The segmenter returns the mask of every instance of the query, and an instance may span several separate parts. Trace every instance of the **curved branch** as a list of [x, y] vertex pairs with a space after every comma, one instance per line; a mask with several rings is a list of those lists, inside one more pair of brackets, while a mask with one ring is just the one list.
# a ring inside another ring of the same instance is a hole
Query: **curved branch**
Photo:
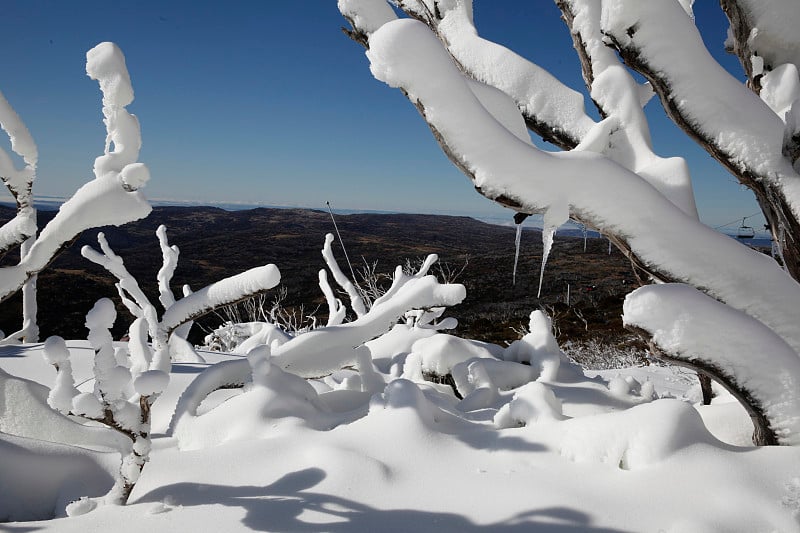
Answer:
[[[603, 29], [626, 63], [650, 81], [669, 117], [744, 185], [753, 191], [776, 238], [780, 227], [790, 236], [800, 234], [800, 178], [784, 152], [784, 123], [759, 97], [728, 74], [708, 53], [696, 28], [688, 16], [677, 3], [658, 0], [648, 1], [646, 13], [628, 0], [618, 0], [605, 10]], [[784, 248], [788, 273], [800, 280], [800, 247], [796, 242]], [[661, 20], [671, 20], [669, 25], [662, 24]]]
[[[544, 69], [502, 46], [480, 37], [471, 20], [471, 1], [452, 2], [446, 6], [436, 3], [433, 12], [407, 2], [401, 3], [400, 8], [411, 17], [424, 23], [438, 36], [462, 71], [469, 77], [497, 88], [509, 95], [515, 100], [528, 128], [544, 140], [564, 149], [571, 149], [578, 145], [595, 123], [584, 111], [584, 98], [580, 93], [568, 87]], [[381, 6], [386, 6], [385, 0], [340, 0], [339, 9], [354, 30], [344, 30], [347, 35], [368, 49], [368, 37], [384, 24], [397, 18], [380, 10]], [[495, 73], [499, 70], [513, 72], [516, 76], [499, 76]], [[379, 11], [382, 15], [369, 16]]]
[[[800, 351], [796, 302], [800, 300], [800, 286], [790, 278], [771, 260], [702, 225], [675, 206], [637, 175], [598, 154], [583, 152], [549, 154], [522, 142], [491, 117], [471, 92], [465, 80], [436, 39], [425, 27], [416, 21], [403, 20], [387, 24], [371, 38], [369, 56], [373, 75], [390, 85], [402, 88], [421, 112], [446, 154], [469, 177], [484, 196], [529, 213], [544, 212], [552, 206], [567, 203], [572, 214], [624, 242], [643, 266], [661, 278], [680, 280], [702, 288], [711, 295], [758, 318]], [[420, 73], [418, 57], [426, 57], [426, 69]], [[435, 78], [425, 74], [429, 70], [437, 73]], [[756, 279], [751, 272], [760, 272]]]
[[705, 373], [723, 385], [745, 407], [754, 424], [754, 443], [758, 445], [783, 444], [797, 444], [800, 440], [800, 359], [795, 351], [764, 325], [743, 313], [714, 300], [691, 287], [680, 284], [664, 284], [643, 287], [629, 294], [625, 299], [623, 320], [626, 327], [650, 339], [656, 355], [661, 359]]

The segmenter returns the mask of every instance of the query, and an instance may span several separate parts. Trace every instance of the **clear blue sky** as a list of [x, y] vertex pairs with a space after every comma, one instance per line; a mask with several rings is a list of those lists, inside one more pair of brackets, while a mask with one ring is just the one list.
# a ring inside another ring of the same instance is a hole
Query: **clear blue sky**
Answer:
[[[100, 41], [115, 41], [124, 51], [137, 98], [129, 109], [140, 118], [143, 136], [141, 160], [149, 166], [153, 177], [144, 192], [150, 198], [212, 203], [236, 202], [321, 207], [328, 199], [336, 208], [485, 215], [513, 215], [479, 196], [442, 154], [423, 121], [402, 95], [371, 78], [362, 48], [343, 36], [335, 0], [274, 1], [147, 1], [127, 2], [10, 0], [3, 5], [3, 30], [0, 34], [0, 88], [31, 130], [40, 150], [39, 177], [34, 189], [37, 195], [66, 196], [91, 177], [92, 161], [102, 151], [104, 136], [97, 84], [85, 77], [85, 52]], [[540, 63], [577, 90], [582, 86], [578, 61], [553, 1], [476, 0], [475, 17], [481, 33]], [[717, 225], [759, 211], [749, 192], [741, 189], [727, 173], [668, 122], [655, 99], [649, 106], [657, 153], [687, 157], [692, 171], [701, 214], [706, 223]], [[718, 3], [703, 1], [694, 6], [711, 50], [738, 74], [738, 61], [722, 51], [726, 25]]]

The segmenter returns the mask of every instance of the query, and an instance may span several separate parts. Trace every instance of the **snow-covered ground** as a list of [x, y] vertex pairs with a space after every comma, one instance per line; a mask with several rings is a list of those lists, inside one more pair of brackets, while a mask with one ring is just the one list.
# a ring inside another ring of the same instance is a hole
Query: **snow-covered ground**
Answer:
[[[174, 363], [168, 388], [153, 406], [153, 451], [127, 506], [102, 506], [86, 514], [45, 521], [2, 524], [5, 531], [329, 531], [588, 531], [743, 532], [800, 531], [800, 451], [795, 447], [748, 447], [752, 427], [744, 410], [721, 390], [710, 407], [697, 406], [696, 380], [685, 370], [660, 366], [584, 373], [565, 361], [541, 356], [548, 343], [538, 343], [539, 353], [520, 344], [504, 351], [510, 359], [532, 361], [531, 367], [491, 356], [504, 350], [399, 325], [370, 349], [391, 357], [374, 359], [371, 371], [343, 370], [323, 379], [307, 381], [287, 373], [264, 357], [251, 385], [214, 392], [170, 430], [170, 422], [180, 394], [206, 367], [245, 357], [201, 351], [206, 363]], [[25, 483], [48, 485], [48, 469], [36, 467], [37, 458], [9, 455], [12, 444], [3, 442], [0, 502], [3, 513], [18, 512], [22, 505], [64, 513], [42, 497], [9, 505]], [[6, 373], [52, 387], [56, 374], [37, 345], [1, 348], [0, 366]], [[444, 364], [459, 378], [458, 356], [444, 357], [445, 351], [465, 353], [472, 392], [459, 402], [450, 387], [417, 380], [414, 369]], [[94, 353], [86, 341], [71, 341], [73, 372], [80, 391], [91, 391]], [[14, 379], [0, 379], [3, 418], [24, 407], [14, 404]], [[75, 497], [75, 479], [65, 478], [53, 494], [59, 503]], [[503, 366], [530, 369], [527, 378], [501, 370]], [[112, 480], [100, 477], [94, 497], [109, 489]], [[403, 349], [414, 336], [418, 336], [409, 355]], [[108, 456], [104, 468], [118, 468]]]

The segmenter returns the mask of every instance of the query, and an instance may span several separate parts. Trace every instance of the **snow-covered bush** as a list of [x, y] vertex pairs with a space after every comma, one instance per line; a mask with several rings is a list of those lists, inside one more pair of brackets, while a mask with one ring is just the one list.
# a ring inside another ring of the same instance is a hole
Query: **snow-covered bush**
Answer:
[[[170, 361], [181, 355], [190, 354], [191, 360], [200, 360], [185, 340], [194, 320], [223, 306], [228, 306], [247, 299], [275, 287], [280, 282], [280, 273], [275, 265], [260, 266], [227, 278], [193, 293], [187, 285], [183, 289], [184, 297], [177, 301], [170, 286], [179, 258], [179, 247], [169, 244], [166, 234], [166, 226], [160, 225], [156, 232], [162, 254], [162, 265], [157, 274], [159, 301], [163, 309], [161, 316], [141, 289], [137, 281], [126, 269], [122, 258], [113, 251], [102, 232], [97, 235], [101, 253], [87, 245], [80, 250], [84, 257], [104, 268], [118, 279], [116, 286], [121, 301], [135, 318], [129, 330], [131, 348], [146, 353], [145, 357], [148, 361], [152, 359], [159, 361], [158, 367], [168, 371]], [[146, 345], [149, 336], [154, 354], [147, 353], [151, 349]]]
[[[357, 368], [357, 378], [349, 380], [350, 385], [369, 391], [380, 391], [385, 384], [373, 368], [373, 359], [384, 354], [372, 352], [371, 346], [381, 353], [382, 339], [399, 335], [408, 340], [435, 335], [439, 329], [452, 329], [457, 324], [454, 319], [438, 320], [446, 308], [461, 302], [466, 295], [463, 285], [439, 283], [428, 271], [438, 258], [431, 254], [414, 274], [406, 274], [401, 266], [396, 267], [390, 288], [368, 305], [354, 284], [341, 270], [332, 252], [333, 235], [327, 234], [322, 252], [328, 270], [319, 270], [319, 284], [328, 305], [327, 325], [310, 330], [288, 331], [271, 322], [242, 325], [242, 331], [255, 331], [250, 337], [238, 343], [235, 353], [248, 355], [249, 363], [245, 360], [233, 361], [209, 368], [190, 385], [178, 403], [170, 430], [188, 446], [197, 425], [205, 425], [198, 415], [198, 409], [207, 396], [220, 388], [247, 387], [258, 381], [254, 364], [254, 354], [264, 353], [257, 368], [277, 367], [275, 372], [287, 372], [303, 378], [315, 378], [330, 375], [346, 367]], [[348, 309], [341, 299], [337, 298], [328, 280], [328, 272], [347, 296], [355, 319], [345, 323]]]
[[587, 369], [604, 369], [625, 368], [650, 364], [647, 351], [632, 345], [617, 346], [592, 339], [583, 341], [567, 341], [561, 347], [569, 359]]
[[0, 93], [0, 125], [10, 138], [12, 150], [23, 158], [25, 165], [23, 169], [16, 169], [8, 153], [0, 148], [0, 177], [17, 202], [17, 216], [0, 228], [0, 255], [21, 244], [19, 263], [0, 269], [0, 302], [23, 287], [23, 326], [21, 330], [4, 338], [5, 344], [22, 339], [34, 343], [38, 338], [36, 295], [36, 275], [49, 264], [60, 250], [86, 229], [109, 225], [120, 225], [146, 217], [152, 209], [139, 191], [149, 180], [149, 171], [144, 164], [137, 162], [141, 141], [138, 119], [125, 109], [135, 98], [123, 54], [115, 44], [105, 41], [87, 52], [86, 71], [90, 78], [98, 81], [103, 94], [102, 107], [107, 134], [104, 152], [94, 163], [94, 179], [83, 186], [61, 206], [56, 216], [37, 234], [36, 214], [33, 204], [32, 187], [36, 172], [38, 150], [28, 129]]
[[114, 347], [110, 329], [117, 317], [113, 303], [107, 299], [100, 299], [86, 316], [86, 325], [89, 330], [88, 339], [95, 353], [93, 373], [95, 377], [93, 392], [80, 392], [75, 386], [70, 359], [70, 353], [63, 339], [59, 337], [49, 337], [44, 344], [44, 358], [57, 369], [56, 381], [47, 398], [49, 406], [65, 415], [92, 421], [111, 428], [130, 440], [118, 450], [121, 454], [121, 463], [113, 487], [105, 496], [98, 498], [83, 498], [69, 504], [65, 512], [70, 515], [84, 514], [96, 507], [99, 503], [125, 504], [148, 458], [151, 446], [150, 431], [150, 410], [153, 403], [164, 390], [169, 382], [169, 372], [157, 368], [156, 361], [136, 359], [137, 352], [126, 353]]
[[107, 495], [99, 498], [82, 498], [67, 506], [67, 513], [73, 515], [86, 513], [101, 503], [125, 504], [149, 458], [151, 445], [150, 428], [152, 406], [168, 385], [172, 361], [203, 362], [201, 358], [184, 338], [193, 320], [221, 306], [234, 303], [270, 289], [280, 282], [280, 274], [274, 265], [259, 267], [225, 279], [195, 292], [185, 288], [183, 299], [176, 300], [169, 285], [178, 262], [179, 249], [168, 244], [165, 226], [159, 226], [157, 233], [164, 263], [158, 273], [159, 300], [164, 310], [160, 316], [135, 279], [127, 270], [121, 257], [115, 254], [101, 232], [98, 236], [102, 254], [87, 246], [81, 251], [85, 257], [104, 267], [118, 278], [117, 288], [123, 303], [135, 318], [129, 329], [128, 345], [115, 347], [110, 331], [116, 319], [114, 304], [107, 298], [100, 299], [86, 316], [88, 340], [94, 351], [94, 388], [92, 392], [82, 392], [77, 388], [73, 377], [70, 353], [63, 339], [51, 336], [44, 344], [43, 356], [57, 371], [55, 382], [47, 397], [47, 405], [63, 414], [100, 424], [116, 431], [130, 440], [115, 449], [123, 456], [114, 485]]
[[[797, 17], [771, 17], [769, 13], [791, 11], [783, 1], [724, 0], [723, 5], [731, 21], [728, 47], [739, 56], [748, 78], [746, 87], [720, 67], [707, 51], [692, 16], [691, 3], [677, 0], [557, 0], [581, 61], [588, 92], [603, 118], [596, 122], [584, 111], [584, 98], [537, 65], [477, 34], [470, 0], [413, 0], [392, 3], [409, 17], [402, 18], [385, 0], [339, 0], [339, 9], [353, 27], [347, 34], [365, 47], [374, 77], [402, 90], [427, 123], [445, 153], [484, 196], [521, 214], [544, 213], [545, 258], [556, 228], [571, 218], [604, 234], [629, 257], [636, 269], [654, 280], [684, 283], [702, 290], [702, 296], [742, 313], [737, 320], [753, 322], [749, 329], [767, 328], [758, 349], [764, 356], [751, 361], [751, 347], [732, 346], [723, 359], [713, 346], [727, 335], [723, 312], [698, 338], [663, 341], [665, 332], [676, 329], [675, 317], [644, 306], [659, 292], [660, 300], [684, 309], [680, 321], [695, 316], [684, 292], [661, 286], [629, 295], [627, 309], [639, 309], [635, 319], [627, 312], [625, 322], [652, 338], [671, 360], [706, 373], [734, 393], [754, 417], [754, 441], [760, 444], [793, 443], [800, 439], [770, 407], [782, 402], [783, 387], [753, 387], [755, 374], [770, 380], [770, 355], [790, 350], [798, 360], [800, 349], [800, 195], [798, 113], [800, 97], [796, 33], [782, 27]], [[668, 115], [742, 183], [754, 192], [782, 254], [785, 270], [774, 261], [699, 223], [686, 161], [677, 157], [664, 158], [654, 153], [643, 106], [657, 93]], [[563, 149], [560, 153], [544, 152], [531, 144], [529, 130]], [[796, 365], [779, 363], [792, 383], [800, 378]], [[636, 70], [649, 81], [640, 85], [628, 68]], [[702, 307], [715, 314], [722, 309], [709, 304]]]
[[296, 308], [290, 308], [284, 305], [289, 290], [284, 286], [280, 286], [271, 302], [262, 293], [238, 303], [222, 307], [214, 313], [224, 322], [209, 332], [204, 339], [203, 348], [213, 351], [232, 352], [236, 350], [240, 344], [263, 330], [265, 326], [272, 330], [278, 329], [292, 336], [315, 328], [317, 323], [316, 313], [319, 307], [308, 314], [303, 304]]

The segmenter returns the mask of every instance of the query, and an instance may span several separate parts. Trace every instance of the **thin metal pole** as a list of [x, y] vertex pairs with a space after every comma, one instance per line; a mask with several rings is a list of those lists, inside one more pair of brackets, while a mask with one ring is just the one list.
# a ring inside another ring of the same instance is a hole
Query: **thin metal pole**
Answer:
[[359, 294], [361, 291], [360, 286], [359, 286], [355, 276], [353, 268], [346, 250], [337, 225], [333, 214], [330, 202], [326, 200], [326, 205], [328, 206], [329, 212], [332, 219], [335, 230], [350, 270], [351, 271], [352, 281], [359, 290]]

